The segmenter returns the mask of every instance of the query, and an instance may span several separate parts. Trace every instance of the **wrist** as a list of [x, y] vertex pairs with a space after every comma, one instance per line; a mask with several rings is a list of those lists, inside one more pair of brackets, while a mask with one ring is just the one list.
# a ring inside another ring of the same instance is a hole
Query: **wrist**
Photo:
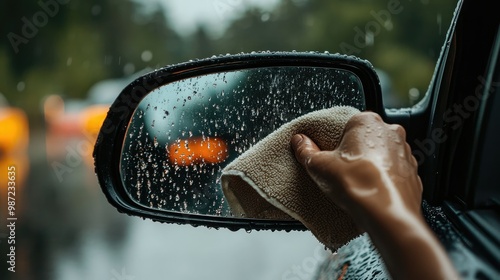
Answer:
[[366, 227], [366, 222], [372, 221], [382, 215], [389, 215], [393, 214], [390, 207], [393, 203], [394, 197], [389, 188], [393, 183], [384, 181], [384, 175], [378, 167], [370, 161], [366, 160], [359, 160], [356, 164], [352, 164], [342, 172], [342, 188], [344, 191], [344, 198], [342, 203], [344, 207], [355, 220], [360, 222], [360, 226]]
[[343, 203], [349, 211], [352, 217], [364, 228], [368, 229], [386, 223], [390, 224], [407, 223], [410, 221], [418, 221], [419, 224], [425, 223], [421, 214], [421, 197], [413, 194], [409, 191], [415, 188], [411, 181], [395, 182], [384, 169], [377, 166], [370, 161], [360, 161], [360, 164], [351, 168], [344, 173], [343, 188], [345, 191], [345, 202]]

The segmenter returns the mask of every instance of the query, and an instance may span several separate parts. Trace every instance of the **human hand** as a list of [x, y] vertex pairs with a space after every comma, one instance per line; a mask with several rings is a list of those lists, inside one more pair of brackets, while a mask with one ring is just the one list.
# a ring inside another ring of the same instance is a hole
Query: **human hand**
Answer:
[[311, 177], [325, 194], [335, 203], [351, 215], [355, 220], [360, 221], [362, 227], [366, 226], [363, 222], [369, 215], [377, 212], [392, 213], [399, 213], [403, 210], [412, 214], [420, 214], [422, 185], [417, 173], [417, 162], [411, 153], [411, 149], [406, 142], [404, 129], [398, 125], [390, 125], [383, 122], [378, 114], [366, 112], [355, 115], [347, 122], [342, 139], [337, 149], [333, 151], [321, 151], [315, 143], [305, 135], [296, 135], [292, 138], [291, 143], [297, 159], [305, 168]]
[[326, 195], [337, 205], [346, 211], [361, 228], [367, 231], [383, 258], [391, 274], [394, 279], [458, 279], [456, 272], [441, 245], [425, 222], [420, 211], [422, 195], [422, 184], [417, 172], [417, 162], [413, 156], [410, 147], [406, 142], [406, 134], [402, 126], [385, 124], [378, 114], [365, 112], [355, 115], [347, 122], [342, 140], [334, 151], [321, 151], [311, 139], [304, 135], [294, 135], [290, 141], [297, 160], [303, 165], [311, 178]]

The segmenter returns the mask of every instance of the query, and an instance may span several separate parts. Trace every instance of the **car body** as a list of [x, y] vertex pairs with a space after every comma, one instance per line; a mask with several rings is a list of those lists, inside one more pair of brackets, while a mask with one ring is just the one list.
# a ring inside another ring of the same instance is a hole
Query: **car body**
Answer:
[[[419, 173], [424, 186], [424, 199], [423, 212], [428, 222], [446, 249], [456, 268], [464, 279], [497, 279], [500, 274], [500, 203], [500, 190], [496, 177], [500, 168], [500, 149], [491, 145], [499, 138], [498, 125], [500, 119], [498, 115], [500, 86], [500, 21], [496, 13], [489, 10], [495, 5], [492, 1], [480, 3], [471, 1], [460, 1], [455, 16], [442, 51], [434, 76], [425, 99], [407, 113], [410, 115], [407, 125], [408, 140], [419, 165]], [[358, 240], [341, 249], [333, 259], [323, 265], [320, 274], [320, 279], [334, 279], [333, 275], [349, 278], [385, 278], [384, 270], [368, 240]], [[419, 126], [425, 126], [425, 132], [422, 136], [414, 134]], [[367, 263], [371, 264], [365, 269]]]

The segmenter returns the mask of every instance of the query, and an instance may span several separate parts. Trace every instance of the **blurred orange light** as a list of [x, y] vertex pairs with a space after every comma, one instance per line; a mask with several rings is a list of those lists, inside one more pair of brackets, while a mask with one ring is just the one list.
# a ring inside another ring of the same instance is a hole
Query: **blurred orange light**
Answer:
[[228, 156], [227, 145], [223, 139], [210, 137], [191, 137], [191, 138], [180, 140], [175, 143], [170, 145], [168, 149], [170, 162], [175, 165], [186, 166], [203, 163], [209, 163], [214, 164], [224, 162]]
[[0, 152], [7, 154], [12, 154], [18, 152], [23, 152], [23, 153], [27, 150], [29, 134], [29, 127], [27, 118], [25, 114], [22, 110], [14, 108], [0, 108], [0, 125], [2, 132], [0, 135]]
[[94, 105], [85, 109], [81, 114], [81, 119], [84, 133], [96, 139], [102, 125], [106, 117], [109, 107], [108, 105]]
[[[19, 190], [23, 185], [29, 171], [28, 145], [29, 143], [29, 126], [28, 119], [23, 110], [9, 107], [0, 108], [0, 127], [2, 132], [0, 134], [0, 169], [3, 173], [0, 176], [0, 197], [5, 198], [7, 195], [7, 191], [9, 186], [8, 181], [14, 181], [14, 186]], [[13, 173], [9, 173], [6, 171], [13, 171]], [[9, 179], [9, 177], [14, 179]]]
[[[109, 109], [109, 105], [94, 105], [88, 107], [80, 113], [80, 119], [82, 127], [82, 131], [92, 146], [95, 145], [100, 129], [107, 115]], [[94, 166], [94, 162], [91, 151], [84, 156], [84, 159], [87, 165], [92, 168]]]

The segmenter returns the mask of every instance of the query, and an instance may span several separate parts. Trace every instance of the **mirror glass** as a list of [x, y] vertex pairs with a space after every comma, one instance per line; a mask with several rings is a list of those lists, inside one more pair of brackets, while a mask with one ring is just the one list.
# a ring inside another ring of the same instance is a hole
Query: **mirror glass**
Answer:
[[225, 200], [219, 183], [221, 170], [229, 163], [254, 144], [282, 125], [306, 113], [338, 105], [349, 105], [364, 111], [365, 105], [363, 89], [359, 78], [349, 71], [329, 68], [287, 66], [279, 67], [257, 68], [204, 75], [178, 81], [161, 86], [148, 94], [140, 103], [133, 115], [128, 127], [123, 145], [120, 170], [123, 183], [130, 198], [141, 205], [152, 208], [183, 213], [223, 216], [233, 216]]

